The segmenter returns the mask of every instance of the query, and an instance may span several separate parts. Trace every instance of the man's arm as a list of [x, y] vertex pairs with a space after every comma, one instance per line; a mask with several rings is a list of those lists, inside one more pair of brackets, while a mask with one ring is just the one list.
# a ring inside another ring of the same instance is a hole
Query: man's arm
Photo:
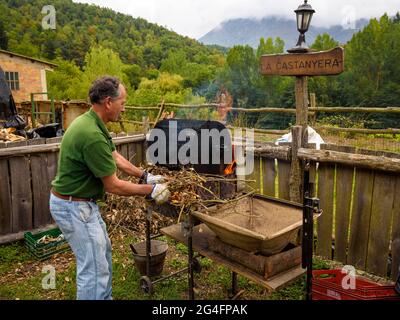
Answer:
[[107, 177], [103, 177], [102, 179], [105, 190], [110, 193], [122, 196], [128, 196], [139, 195], [143, 196], [151, 194], [153, 189], [153, 185], [148, 185], [146, 184], [140, 185], [118, 179], [115, 173], [112, 175]]
[[119, 153], [115, 150], [112, 154], [118, 169], [131, 176], [137, 177], [138, 178], [142, 177], [144, 171], [140, 169], [135, 166], [126, 159]]
[[110, 193], [122, 196], [145, 195], [150, 195], [150, 198], [158, 204], [162, 204], [166, 202], [170, 199], [170, 192], [168, 188], [167, 184], [157, 184], [151, 185], [147, 184], [139, 185], [118, 179], [115, 173], [112, 175], [107, 177], [103, 177], [102, 180], [106, 191]]

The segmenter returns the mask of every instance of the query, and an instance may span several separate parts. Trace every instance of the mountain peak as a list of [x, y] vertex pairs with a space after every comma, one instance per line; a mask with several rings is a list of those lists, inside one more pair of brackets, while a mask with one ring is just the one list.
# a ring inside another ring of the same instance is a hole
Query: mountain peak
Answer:
[[[296, 21], [284, 17], [276, 16], [270, 16], [259, 19], [253, 18], [243, 18], [231, 19], [224, 21], [218, 26], [197, 40], [204, 44], [209, 45], [218, 45], [226, 47], [231, 47], [235, 45], [249, 45], [254, 48], [258, 48], [260, 37], [268, 38], [270, 37], [274, 38], [279, 37], [284, 40], [286, 48], [290, 48], [296, 44], [298, 38], [298, 34], [296, 26]], [[356, 29], [350, 29], [344, 28], [340, 25], [328, 27], [315, 26], [311, 25], [309, 32], [307, 32], [306, 37], [308, 44], [311, 45], [319, 34], [327, 33], [340, 43], [343, 44], [349, 41], [354, 33], [367, 24], [369, 20], [363, 19], [356, 22]]]

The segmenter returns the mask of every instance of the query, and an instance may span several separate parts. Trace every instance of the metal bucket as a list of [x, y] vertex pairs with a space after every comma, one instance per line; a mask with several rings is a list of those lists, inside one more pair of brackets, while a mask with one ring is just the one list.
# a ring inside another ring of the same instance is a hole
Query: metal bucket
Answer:
[[[141, 276], [147, 276], [152, 277], [159, 276], [162, 272], [165, 259], [168, 248], [168, 244], [162, 241], [155, 240], [151, 240], [151, 245], [150, 268], [150, 273], [148, 276], [146, 273], [146, 241], [143, 241], [130, 246], [133, 252], [133, 256], [135, 264], [138, 269]], [[136, 254], [132, 248], [133, 247], [137, 253]]]

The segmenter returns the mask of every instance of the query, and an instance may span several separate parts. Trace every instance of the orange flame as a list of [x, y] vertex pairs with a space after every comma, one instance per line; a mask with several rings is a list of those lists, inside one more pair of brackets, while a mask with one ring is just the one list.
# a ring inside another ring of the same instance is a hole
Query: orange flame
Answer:
[[227, 175], [233, 174], [236, 166], [236, 161], [234, 160], [231, 164], [227, 165], [227, 166], [224, 171], [224, 174]]

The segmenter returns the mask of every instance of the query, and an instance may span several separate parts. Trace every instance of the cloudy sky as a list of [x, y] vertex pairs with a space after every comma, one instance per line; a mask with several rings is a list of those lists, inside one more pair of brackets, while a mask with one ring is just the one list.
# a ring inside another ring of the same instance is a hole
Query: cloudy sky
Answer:
[[[260, 18], [272, 15], [294, 18], [294, 11], [304, 0], [176, 0], [112, 0], [74, 0], [74, 2], [81, 2], [94, 4], [136, 17], [141, 17], [149, 21], [173, 30], [182, 35], [197, 39], [219, 25], [222, 21], [234, 18], [244, 18], [251, 17]], [[333, 1], [321, 0], [309, 0], [309, 4], [316, 10], [313, 23], [320, 26], [340, 25], [352, 23], [353, 20], [363, 18], [378, 17], [385, 13], [393, 15], [400, 10], [400, 0], [337, 0]]]

